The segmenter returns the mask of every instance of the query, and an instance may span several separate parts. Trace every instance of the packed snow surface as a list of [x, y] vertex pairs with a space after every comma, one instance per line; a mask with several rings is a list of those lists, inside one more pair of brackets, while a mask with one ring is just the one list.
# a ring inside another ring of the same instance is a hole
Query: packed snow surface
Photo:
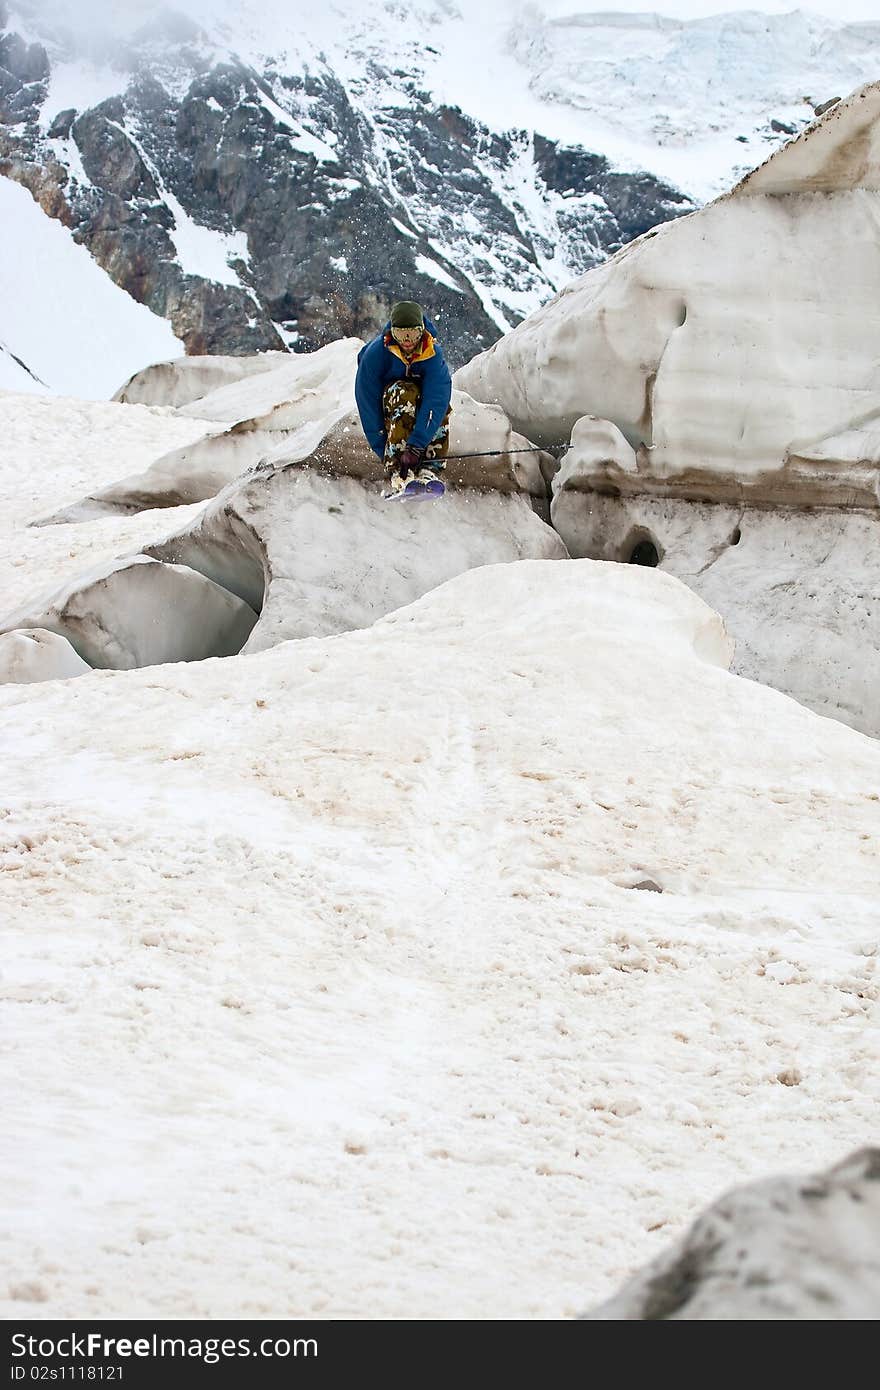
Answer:
[[197, 441], [211, 428], [211, 422], [181, 418], [165, 409], [0, 392], [0, 612], [6, 613], [45, 589], [55, 587], [116, 556], [136, 552], [143, 543], [159, 540], [191, 517], [198, 508], [187, 506], [130, 516], [109, 516], [84, 525], [29, 526], [32, 522], [118, 477], [120, 465], [144, 468], [166, 449]]
[[62, 635], [40, 628], [33, 628], [28, 630], [18, 630], [0, 635], [0, 683], [32, 683], [54, 679], [66, 679], [86, 673], [90, 668]]
[[[612, 1293], [723, 1191], [742, 1180], [827, 1165], [865, 1142], [876, 1121], [876, 905], [880, 881], [880, 746], [726, 670], [731, 645], [715, 613], [669, 575], [633, 566], [556, 559], [491, 566], [461, 576], [367, 629], [245, 656], [0, 688], [0, 908], [5, 1054], [0, 1309], [6, 1317], [320, 1316], [338, 1318], [556, 1317], [573, 1315]], [[142, 406], [83, 406], [132, 433], [185, 423]], [[64, 569], [53, 531], [97, 557], [103, 521], [45, 529], [46, 563]], [[2, 477], [30, 478], [42, 460], [37, 448], [3, 456]], [[21, 551], [33, 586], [45, 579], [29, 531]], [[150, 513], [109, 523], [145, 529], [157, 521]], [[62, 505], [75, 480], [60, 475], [53, 503]], [[29, 509], [20, 506], [3, 525], [20, 529]]]
[[24, 187], [0, 176], [0, 390], [47, 392], [97, 399], [110, 396], [126, 377], [151, 363], [182, 355], [184, 350], [167, 321], [136, 302], [107, 275], [61, 223], [47, 216]]

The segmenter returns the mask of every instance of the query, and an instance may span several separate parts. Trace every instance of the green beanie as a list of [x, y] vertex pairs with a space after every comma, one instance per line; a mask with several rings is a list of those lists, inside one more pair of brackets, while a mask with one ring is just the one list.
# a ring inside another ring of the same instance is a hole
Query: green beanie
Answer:
[[396, 328], [422, 328], [424, 324], [423, 310], [419, 304], [411, 301], [401, 301], [392, 305], [391, 312], [391, 327]]

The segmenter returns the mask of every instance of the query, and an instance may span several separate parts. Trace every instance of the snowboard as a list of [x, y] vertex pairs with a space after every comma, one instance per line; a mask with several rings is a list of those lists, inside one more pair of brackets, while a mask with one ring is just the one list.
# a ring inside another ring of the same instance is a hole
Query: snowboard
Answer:
[[403, 490], [396, 492], [386, 492], [382, 494], [384, 500], [401, 501], [408, 501], [421, 500], [440, 497], [445, 493], [445, 484], [438, 478], [429, 483], [424, 483], [412, 479]]

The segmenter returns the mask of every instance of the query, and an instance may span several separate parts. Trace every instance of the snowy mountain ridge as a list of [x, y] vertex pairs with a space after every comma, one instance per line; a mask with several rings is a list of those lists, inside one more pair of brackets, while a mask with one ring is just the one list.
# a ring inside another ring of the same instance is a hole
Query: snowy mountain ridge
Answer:
[[[397, 4], [364, 5], [364, 0], [344, 0], [294, 13], [282, 0], [230, 0], [215, 6], [188, 0], [163, 9], [141, 26], [116, 10], [117, 33], [81, 29], [46, 30], [54, 8], [33, 0], [12, 0], [11, 11], [26, 17], [28, 32], [62, 62], [83, 63], [79, 74], [115, 95], [120, 71], [134, 72], [145, 65], [179, 99], [186, 93], [192, 54], [209, 64], [236, 61], [259, 71], [328, 68], [369, 107], [388, 103], [382, 93], [400, 87], [402, 79], [417, 80], [435, 102], [458, 106], [465, 114], [498, 132], [519, 126], [608, 155], [622, 167], [644, 169], [670, 180], [700, 202], [721, 192], [763, 156], [769, 120], [804, 124], [817, 104], [880, 76], [880, 21], [840, 22], [801, 8], [780, 16], [742, 10], [688, 21], [659, 13], [566, 12], [534, 0], [496, 0], [475, 10], [448, 0], [410, 5], [405, 28]], [[48, 105], [68, 104], [74, 72], [62, 69]]]

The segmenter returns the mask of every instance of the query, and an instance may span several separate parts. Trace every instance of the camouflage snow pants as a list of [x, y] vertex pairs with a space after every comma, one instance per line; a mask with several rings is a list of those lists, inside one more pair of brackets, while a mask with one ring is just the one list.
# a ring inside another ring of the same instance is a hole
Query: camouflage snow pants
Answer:
[[[400, 379], [388, 384], [383, 394], [383, 412], [386, 436], [384, 459], [386, 479], [396, 470], [398, 457], [406, 445], [409, 436], [414, 426], [421, 395], [421, 385], [413, 379]], [[439, 472], [445, 468], [445, 458], [448, 452], [450, 407], [446, 412], [440, 426], [423, 454], [423, 466], [428, 466]]]

